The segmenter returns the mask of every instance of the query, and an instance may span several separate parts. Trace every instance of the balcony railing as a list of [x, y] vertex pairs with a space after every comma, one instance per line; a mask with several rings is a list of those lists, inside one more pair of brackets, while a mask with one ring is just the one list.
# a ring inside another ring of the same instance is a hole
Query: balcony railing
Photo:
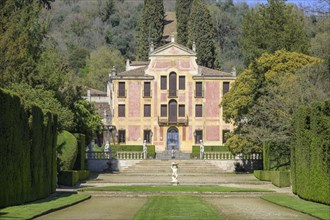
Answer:
[[262, 160], [262, 155], [259, 153], [248, 154], [240, 155], [234, 155], [230, 152], [204, 152], [203, 159], [208, 160], [232, 160], [236, 159], [251, 160]]
[[162, 117], [158, 116], [158, 122], [159, 126], [175, 125], [180, 126], [180, 125], [183, 126], [187, 126], [189, 122], [189, 120], [188, 116], [182, 117], [178, 117], [176, 121], [172, 121], [167, 117]]
[[143, 90], [143, 98], [151, 98], [152, 96], [152, 90]]

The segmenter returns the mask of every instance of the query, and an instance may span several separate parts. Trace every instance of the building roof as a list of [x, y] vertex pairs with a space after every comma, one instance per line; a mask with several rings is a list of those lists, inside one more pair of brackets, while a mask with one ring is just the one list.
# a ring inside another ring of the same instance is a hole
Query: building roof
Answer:
[[122, 72], [117, 74], [117, 76], [145, 76], [145, 71], [146, 67], [144, 66], [139, 68], [138, 68]]
[[130, 64], [130, 66], [147, 66], [148, 65], [150, 61], [131, 61]]
[[106, 92], [91, 88], [87, 88], [86, 91], [90, 90], [90, 95], [93, 96], [107, 96], [107, 93]]
[[231, 77], [234, 76], [230, 73], [225, 72], [218, 70], [213, 69], [201, 66], [197, 66], [199, 67], [199, 75], [204, 76], [214, 76], [220, 77], [222, 76], [227, 77]]

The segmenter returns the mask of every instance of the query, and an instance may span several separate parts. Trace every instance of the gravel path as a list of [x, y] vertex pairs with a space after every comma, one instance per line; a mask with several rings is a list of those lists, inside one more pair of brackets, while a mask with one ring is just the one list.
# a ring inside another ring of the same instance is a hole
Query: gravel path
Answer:
[[308, 215], [283, 207], [273, 204], [264, 200], [260, 198], [204, 198], [204, 202], [205, 201], [212, 206], [215, 210], [219, 212], [223, 219], [227, 220], [242, 220], [240, 219], [249, 220], [303, 220], [308, 220], [317, 219]]

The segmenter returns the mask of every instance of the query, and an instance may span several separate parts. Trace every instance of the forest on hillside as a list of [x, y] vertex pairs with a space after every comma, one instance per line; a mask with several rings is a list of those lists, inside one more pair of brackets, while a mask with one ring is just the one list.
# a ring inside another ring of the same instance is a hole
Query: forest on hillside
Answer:
[[[10, 1], [0, 1], [0, 86], [19, 94], [27, 107], [37, 104], [46, 112], [50, 111], [59, 115], [59, 129], [83, 133], [91, 138], [94, 132], [102, 127], [100, 118], [91, 104], [82, 99], [87, 87], [104, 90], [108, 75], [114, 66], [117, 71], [124, 71], [126, 59], [135, 60], [146, 60], [150, 42], [157, 46], [163, 45], [164, 13], [168, 11], [175, 11], [177, 16], [177, 41], [190, 48], [195, 41], [197, 49], [197, 62], [201, 65], [230, 72], [235, 66], [239, 77], [231, 95], [225, 97], [224, 105], [240, 100], [237, 106], [232, 105], [224, 113], [227, 121], [234, 120], [237, 125], [248, 118], [254, 116], [253, 112], [264, 108], [262, 103], [277, 99], [261, 96], [271, 94], [276, 95], [281, 94], [280, 99], [290, 94], [289, 88], [282, 88], [270, 83], [266, 87], [265, 80], [269, 75], [264, 73], [273, 68], [269, 63], [278, 63], [281, 68], [284, 61], [293, 59], [296, 63], [292, 64], [295, 68], [287, 67], [292, 73], [301, 70], [296, 67], [304, 66], [308, 63], [323, 65], [304, 70], [303, 78], [292, 79], [297, 87], [291, 86], [304, 92], [305, 97], [297, 97], [302, 101], [288, 105], [285, 110], [290, 115], [298, 105], [307, 103], [313, 99], [321, 100], [329, 94], [325, 87], [329, 81], [330, 29], [329, 6], [329, 0], [316, 0], [312, 8], [303, 8], [287, 3], [283, 0], [268, 0], [269, 3], [250, 6], [245, 3], [234, 4], [233, 0], [125, 0], [32, 0]], [[238, 149], [242, 149], [233, 138], [237, 140], [243, 136], [233, 136], [232, 145]], [[241, 134], [253, 129], [246, 127], [240, 130]], [[252, 140], [253, 143], [260, 147], [260, 140]], [[317, 58], [320, 60], [302, 56], [301, 54]], [[251, 76], [251, 71], [259, 76]], [[276, 103], [270, 103], [277, 109]], [[307, 87], [315, 90], [301, 89]], [[309, 94], [316, 94], [313, 98]], [[252, 137], [247, 142], [251, 143]]]

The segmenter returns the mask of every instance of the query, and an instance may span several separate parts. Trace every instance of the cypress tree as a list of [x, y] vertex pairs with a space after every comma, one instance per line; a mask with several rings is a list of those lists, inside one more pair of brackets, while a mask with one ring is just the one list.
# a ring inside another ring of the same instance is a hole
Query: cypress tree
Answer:
[[144, 0], [144, 6], [142, 15], [138, 23], [136, 37], [136, 53], [137, 59], [142, 60], [147, 60], [148, 58], [149, 46], [152, 41], [155, 47], [160, 47], [163, 43], [164, 16], [164, 11], [163, 0]]
[[189, 15], [191, 8], [191, 7], [193, 0], [177, 0], [176, 3], [176, 7], [177, 27], [177, 42], [181, 44], [186, 46], [187, 44], [188, 38], [187, 40], [188, 30], [188, 25]]
[[211, 18], [210, 13], [206, 5], [203, 0], [194, 0], [191, 9], [188, 25], [188, 42], [186, 46], [191, 47], [194, 41], [196, 43], [197, 63], [203, 66], [213, 68], [215, 67], [215, 60], [216, 54], [214, 40], [213, 41], [214, 35], [214, 31]]

